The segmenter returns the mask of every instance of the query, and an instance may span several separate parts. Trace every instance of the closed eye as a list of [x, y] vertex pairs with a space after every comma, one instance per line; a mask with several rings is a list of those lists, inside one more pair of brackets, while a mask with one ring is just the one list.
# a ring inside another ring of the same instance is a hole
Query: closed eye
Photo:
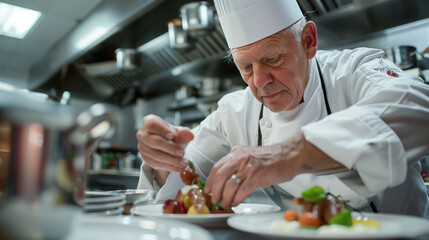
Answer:
[[248, 74], [252, 72], [252, 65], [246, 65], [243, 69], [243, 71], [241, 71], [245, 74]]
[[278, 61], [280, 59], [280, 55], [277, 55], [277, 56], [270, 58], [266, 59], [266, 62], [270, 63], [274, 63]]

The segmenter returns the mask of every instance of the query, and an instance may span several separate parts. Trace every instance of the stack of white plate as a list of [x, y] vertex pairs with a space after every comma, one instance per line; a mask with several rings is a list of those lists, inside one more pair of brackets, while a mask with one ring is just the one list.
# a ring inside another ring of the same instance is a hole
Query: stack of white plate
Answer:
[[85, 191], [85, 199], [83, 208], [86, 213], [91, 214], [114, 215], [118, 215], [122, 213], [124, 205], [126, 202], [125, 198], [125, 194], [121, 193], [108, 192], [94, 191]]

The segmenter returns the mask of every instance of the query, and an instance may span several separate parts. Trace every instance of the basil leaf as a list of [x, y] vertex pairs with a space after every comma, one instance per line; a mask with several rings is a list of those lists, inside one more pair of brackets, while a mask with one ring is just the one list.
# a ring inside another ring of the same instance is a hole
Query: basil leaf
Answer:
[[341, 212], [331, 219], [328, 223], [329, 225], [336, 224], [337, 224], [350, 227], [352, 226], [352, 223], [351, 210], [344, 208]]
[[317, 186], [310, 188], [302, 192], [302, 197], [303, 197], [305, 201], [312, 202], [317, 202], [325, 198], [326, 197], [326, 193], [323, 188], [319, 187], [320, 186]]

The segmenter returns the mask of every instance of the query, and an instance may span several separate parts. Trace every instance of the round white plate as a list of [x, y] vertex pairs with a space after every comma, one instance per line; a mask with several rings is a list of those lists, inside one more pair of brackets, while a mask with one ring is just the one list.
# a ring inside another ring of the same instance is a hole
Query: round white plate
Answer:
[[119, 201], [113, 202], [103, 203], [85, 204], [82, 208], [86, 211], [99, 211], [112, 209], [116, 208], [121, 207], [125, 204], [126, 200], [124, 199]]
[[122, 200], [126, 198], [125, 194], [121, 193], [109, 192], [85, 191], [85, 198], [84, 202], [85, 204], [96, 203], [102, 203], [113, 202]]
[[182, 222], [178, 222], [166, 219], [149, 219], [130, 216], [90, 216], [80, 215], [74, 219], [74, 223], [70, 232], [64, 240], [92, 240], [96, 239], [133, 240], [149, 239], [166, 240], [174, 239], [177, 240], [212, 240], [214, 239], [208, 231], [198, 226]]
[[251, 214], [270, 213], [280, 211], [280, 207], [276, 206], [277, 205], [260, 204], [242, 203], [237, 206], [232, 208], [235, 213], [233, 214], [202, 214], [198, 215], [176, 214], [163, 214], [163, 204], [138, 206], [131, 208], [130, 212], [134, 215], [146, 216], [166, 218], [189, 222], [203, 226], [221, 226], [226, 225], [226, 219], [232, 216], [245, 214], [247, 215]]
[[[228, 225], [238, 230], [267, 237], [272, 237], [284, 239], [385, 239], [410, 238], [420, 236], [429, 233], [429, 221], [422, 218], [401, 215], [385, 214], [361, 213], [370, 219], [379, 221], [380, 225], [380, 230], [374, 233], [358, 233], [327, 235], [320, 235], [314, 230], [298, 230], [293, 232], [275, 231], [270, 228], [270, 224], [276, 219], [283, 219], [283, 212], [279, 213], [248, 216], [236, 216], [232, 217], [227, 220]], [[359, 216], [359, 213], [353, 213], [353, 216]]]

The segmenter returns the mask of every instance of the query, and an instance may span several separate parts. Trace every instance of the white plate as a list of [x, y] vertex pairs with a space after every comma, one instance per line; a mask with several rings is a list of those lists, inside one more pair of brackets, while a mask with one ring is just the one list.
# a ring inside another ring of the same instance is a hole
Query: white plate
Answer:
[[90, 215], [118, 215], [122, 213], [124, 209], [124, 207], [120, 207], [116, 208], [107, 210], [95, 211], [85, 212], [85, 214]]
[[198, 226], [186, 223], [165, 219], [153, 219], [139, 218], [131, 216], [90, 216], [80, 215], [73, 220], [75, 220], [71, 230], [65, 240], [92, 240], [96, 239], [115, 240], [136, 240], [147, 239], [168, 240], [172, 239], [179, 240], [212, 240], [214, 239], [208, 231]]
[[99, 211], [113, 209], [124, 206], [125, 202], [126, 202], [125, 199], [122, 200], [114, 202], [94, 204], [85, 204], [82, 208], [86, 211]]
[[107, 192], [87, 191], [85, 193], [85, 198], [84, 202], [85, 204], [96, 203], [102, 203], [113, 202], [125, 199], [126, 198], [125, 194], [121, 193]]
[[138, 206], [131, 208], [130, 212], [135, 215], [147, 216], [174, 219], [188, 222], [208, 227], [218, 226], [222, 226], [226, 225], [226, 221], [228, 217], [234, 216], [238, 214], [247, 214], [245, 215], [253, 214], [268, 213], [275, 212], [281, 210], [277, 205], [260, 204], [242, 203], [237, 206], [232, 208], [235, 213], [233, 214], [202, 214], [198, 215], [176, 214], [163, 214], [163, 204]]
[[[250, 216], [236, 216], [229, 218], [227, 222], [229, 226], [238, 230], [267, 237], [274, 237], [284, 239], [375, 239], [410, 238], [415, 237], [429, 233], [429, 221], [422, 218], [407, 216], [403, 215], [383, 214], [364, 213], [362, 214], [370, 219], [379, 221], [380, 225], [380, 231], [373, 233], [361, 233], [342, 235], [338, 234], [332, 235], [319, 235], [316, 231], [306, 230], [300, 230], [292, 232], [277, 231], [270, 229], [270, 224], [276, 219], [283, 219], [283, 212], [281, 213], [269, 214]], [[353, 216], [358, 216], [358, 213], [353, 213]]]

